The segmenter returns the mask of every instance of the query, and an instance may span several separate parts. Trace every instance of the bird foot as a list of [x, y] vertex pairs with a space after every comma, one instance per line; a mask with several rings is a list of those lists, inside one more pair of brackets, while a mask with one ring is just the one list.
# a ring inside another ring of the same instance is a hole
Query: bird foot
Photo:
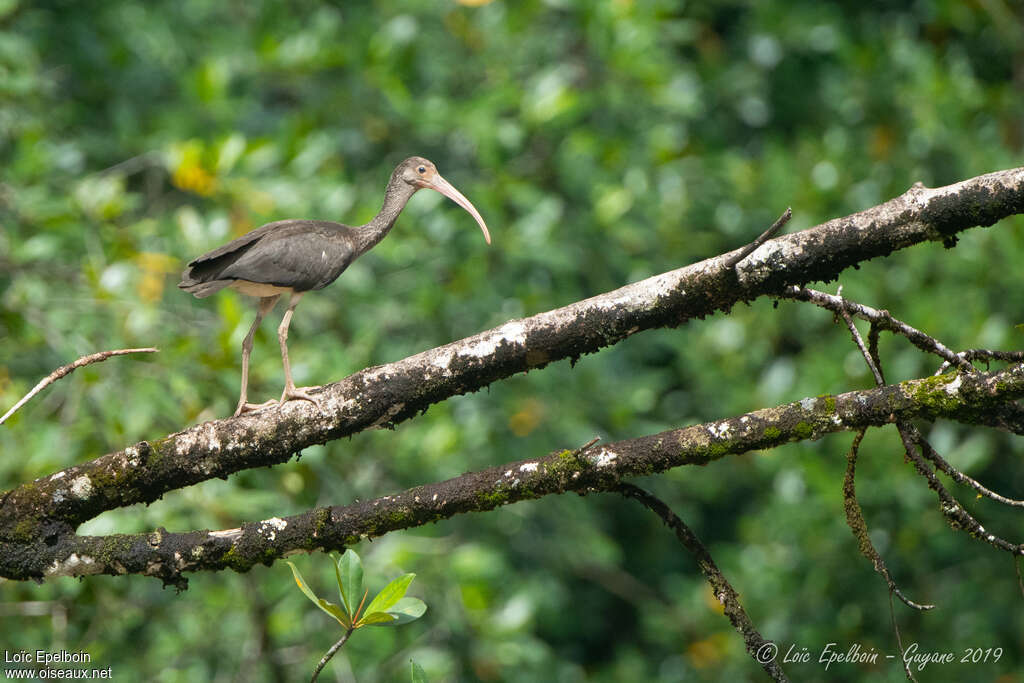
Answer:
[[259, 404], [256, 404], [245, 402], [240, 403], [231, 417], [236, 417], [242, 414], [255, 411], [278, 403], [279, 402], [273, 399], [269, 399], [269, 400]]
[[307, 390], [316, 389], [320, 387], [290, 387], [286, 386], [281, 398], [282, 403], [289, 400], [295, 400], [299, 399], [308, 401], [312, 403], [319, 409], [322, 408], [319, 399], [314, 396], [309, 394]]

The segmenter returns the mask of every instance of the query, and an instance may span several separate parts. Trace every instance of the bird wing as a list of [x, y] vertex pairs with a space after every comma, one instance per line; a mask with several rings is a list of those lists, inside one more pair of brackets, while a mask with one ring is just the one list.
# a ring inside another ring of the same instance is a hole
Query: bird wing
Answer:
[[179, 287], [192, 291], [202, 283], [223, 282], [227, 284], [234, 279], [292, 288], [298, 291], [323, 288], [339, 276], [356, 256], [351, 227], [326, 221], [298, 220], [286, 220], [267, 224], [197, 258], [189, 263]]
[[187, 264], [191, 267], [206, 262], [213, 261], [228, 255], [241, 252], [270, 233], [297, 221], [283, 220], [266, 224], [194, 259]]
[[311, 221], [293, 221], [268, 232], [222, 271], [221, 278], [238, 279], [307, 291], [325, 287], [336, 279], [353, 260], [355, 253], [349, 234], [350, 228], [339, 224]]

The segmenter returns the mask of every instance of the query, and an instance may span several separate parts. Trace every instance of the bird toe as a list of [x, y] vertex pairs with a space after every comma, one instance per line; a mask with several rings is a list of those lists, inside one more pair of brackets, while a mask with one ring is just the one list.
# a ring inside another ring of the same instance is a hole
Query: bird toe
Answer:
[[319, 389], [319, 387], [286, 387], [284, 392], [281, 398], [281, 402], [292, 400], [305, 400], [314, 404], [317, 408], [321, 408], [320, 400], [307, 392], [312, 389]]
[[240, 415], [274, 405], [278, 403], [278, 401], [274, 399], [269, 399], [269, 400], [259, 404], [248, 403], [248, 402], [240, 404], [236, 409], [232, 417], [236, 417]]

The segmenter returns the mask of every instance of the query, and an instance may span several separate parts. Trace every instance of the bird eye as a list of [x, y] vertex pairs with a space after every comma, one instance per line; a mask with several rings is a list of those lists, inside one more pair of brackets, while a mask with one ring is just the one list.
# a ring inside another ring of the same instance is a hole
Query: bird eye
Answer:
[[422, 166], [422, 165], [417, 168], [418, 173], [423, 174], [424, 174], [426, 170], [425, 166]]

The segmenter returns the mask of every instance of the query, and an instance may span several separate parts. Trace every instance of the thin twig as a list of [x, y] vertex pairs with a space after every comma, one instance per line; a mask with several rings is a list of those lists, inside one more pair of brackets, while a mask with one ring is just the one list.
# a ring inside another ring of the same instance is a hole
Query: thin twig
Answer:
[[907, 456], [918, 473], [925, 478], [929, 486], [939, 498], [941, 511], [953, 528], [964, 530], [970, 535], [989, 544], [998, 549], [1017, 555], [1024, 554], [1024, 544], [1014, 544], [986, 530], [945, 488], [928, 464], [924, 457], [917, 452], [917, 447], [925, 441], [916, 428], [907, 421], [898, 421], [897, 426]]
[[125, 175], [129, 175], [150, 167], [159, 165], [161, 156], [158, 152], [153, 151], [149, 151], [124, 160], [106, 168], [97, 171], [95, 175], [100, 176], [116, 173], [120, 173]]
[[881, 328], [876, 323], [871, 323], [868, 335], [868, 349], [871, 358], [878, 370], [884, 382], [884, 371], [881, 363], [879, 349], [879, 340]]
[[906, 657], [902, 656], [905, 651], [902, 642], [901, 634], [896, 621], [893, 601], [892, 597], [894, 591], [890, 588], [889, 597], [890, 617], [892, 626], [896, 637], [898, 649], [901, 654], [901, 659], [906, 677], [911, 681], [917, 683], [917, 679], [913, 675]]
[[839, 312], [847, 326], [856, 344], [864, 357], [866, 363], [873, 374], [876, 382], [876, 385], [880, 387], [886, 385], [880, 369], [875, 360], [875, 354], [871, 353], [865, 344], [850, 315], [847, 309], [847, 302], [842, 297], [842, 289], [841, 285], [838, 289], [836, 297], [840, 300]]
[[573, 457], [577, 458], [594, 445], [599, 441], [600, 441], [600, 437], [594, 437], [589, 441], [576, 449], [572, 453]]
[[[964, 484], [975, 481], [958, 472], [941, 458], [913, 425], [904, 420], [896, 423], [907, 456], [918, 473], [925, 477], [929, 486], [939, 497], [943, 514], [953, 527], [966, 530], [969, 534], [998, 548], [1016, 554], [1024, 554], [1024, 544], [1014, 544], [987, 531], [939, 481], [932, 469], [928, 467], [925, 457], [917, 452], [918, 446], [926, 453], [931, 452], [953, 472], [957, 472], [963, 480], [952, 474], [953, 478]], [[867, 308], [842, 299], [841, 286], [837, 297], [824, 296], [838, 301], [838, 312], [844, 319], [874, 376], [878, 386], [884, 385], [881, 373], [851, 319], [848, 310], [852, 306]], [[986, 489], [995, 499], [1013, 505], [1012, 499], [1005, 498]], [[885, 311], [883, 319], [899, 323]], [[957, 361], [969, 364], [967, 360], [954, 355]], [[974, 482], [977, 491], [985, 488]], [[931, 340], [943, 349], [937, 341]], [[936, 462], [936, 467], [942, 467]]]
[[733, 268], [739, 263], [776, 234], [792, 217], [792, 210], [789, 206], [772, 225], [757, 238], [738, 253], [725, 261], [725, 268]]
[[844, 311], [886, 330], [906, 337], [909, 341], [922, 350], [937, 355], [951, 364], [955, 364], [969, 370], [974, 370], [968, 359], [962, 357], [931, 336], [895, 318], [887, 311], [877, 309], [816, 290], [793, 286], [784, 289], [780, 297], [808, 302], [840, 314]]
[[[969, 361], [978, 360], [990, 360], [994, 359], [1009, 362], [1019, 362], [1024, 361], [1024, 351], [1003, 351], [983, 349], [969, 349], [957, 353], [957, 356]], [[946, 371], [950, 366], [950, 361], [946, 360], [934, 374], [939, 375]]]
[[[934, 605], [916, 603], [905, 596], [899, 589], [880, 555], [870, 541], [866, 523], [855, 492], [855, 468], [860, 444], [867, 429], [862, 428], [856, 436], [847, 457], [848, 463], [843, 485], [844, 505], [848, 525], [858, 540], [859, 549], [864, 556], [871, 561], [876, 571], [885, 579], [890, 591], [890, 598], [893, 593], [910, 607], [923, 611], [933, 609]], [[877, 386], [885, 386], [884, 376], [881, 367], [878, 363], [877, 342], [877, 333], [871, 336], [872, 340], [871, 349], [866, 346], [847, 309], [846, 300], [842, 298], [842, 287], [838, 288], [837, 296], [841, 303], [839, 311], [861, 353], [874, 376]], [[893, 623], [899, 643], [899, 633], [893, 617]], [[873, 321], [870, 332], [875, 332], [877, 325]]]
[[784, 672], [776, 662], [777, 649], [775, 645], [761, 636], [738, 600], [738, 595], [718, 568], [707, 549], [693, 531], [661, 500], [643, 489], [628, 483], [620, 483], [615, 490], [623, 496], [635, 499], [658, 515], [675, 533], [679, 541], [695, 558], [705, 578], [711, 586], [715, 596], [723, 606], [725, 614], [744, 639], [748, 653], [776, 681], [789, 681]]
[[160, 351], [156, 348], [149, 347], [145, 348], [139, 348], [111, 350], [94, 353], [80, 358], [72, 363], [61, 367], [54, 371], [42, 380], [27, 394], [0, 418], [0, 424], [4, 423], [11, 415], [47, 386], [69, 374], [78, 368], [90, 364], [103, 361], [113, 356], [135, 353], [154, 353]]
[[933, 609], [934, 605], [917, 603], [909, 599], [900, 591], [886, 565], [871, 542], [863, 512], [856, 497], [855, 484], [855, 470], [860, 444], [867, 430], [862, 428], [856, 435], [850, 450], [847, 455], [847, 467], [843, 484], [843, 495], [847, 524], [858, 541], [858, 547], [862, 555], [872, 563], [876, 572], [881, 575], [888, 585], [891, 594], [895, 594], [902, 601], [911, 608], [923, 611]]
[[939, 469], [958, 483], [974, 488], [980, 495], [1009, 506], [1024, 507], [1024, 500], [1013, 499], [1005, 497], [989, 489], [976, 480], [955, 468], [944, 459], [927, 441], [922, 439], [920, 443], [924, 456], [933, 462]]
[[327, 663], [346, 642], [354, 630], [354, 628], [348, 628], [345, 633], [325, 654], [320, 660], [311, 677], [310, 683], [315, 683], [318, 679], [319, 674]]
[[[974, 479], [950, 465], [928, 442], [918, 435], [917, 441], [921, 448], [923, 455], [934, 463], [938, 469], [946, 474], [958, 483], [972, 487], [981, 495], [1006, 505], [1024, 507], [1024, 501], [1008, 498], [992, 491]], [[841, 303], [839, 310], [873, 374], [878, 386], [884, 386], [884, 377], [878, 360], [877, 343], [878, 322], [871, 322], [870, 348], [866, 349], [847, 310], [848, 305], [859, 305], [842, 298], [840, 286], [836, 296]], [[1002, 360], [1014, 360], [1016, 353], [980, 350], [971, 350], [975, 353], [969, 356], [965, 351], [955, 355], [968, 362], [971, 358], [990, 357], [998, 357]], [[943, 367], [948, 368], [949, 364], [944, 362]], [[985, 356], [976, 353], [982, 351]], [[889, 316], [890, 320], [897, 321]]]

